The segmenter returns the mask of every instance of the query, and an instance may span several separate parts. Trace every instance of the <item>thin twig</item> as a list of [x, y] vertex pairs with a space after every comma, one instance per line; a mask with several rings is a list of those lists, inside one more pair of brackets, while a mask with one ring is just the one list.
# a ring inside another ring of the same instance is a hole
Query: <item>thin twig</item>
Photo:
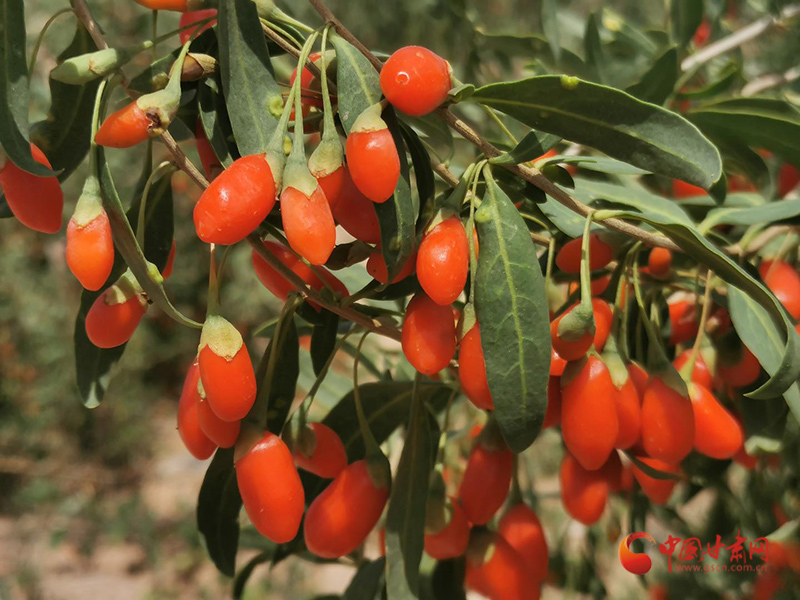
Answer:
[[778, 17], [768, 15], [711, 44], [699, 51], [687, 57], [681, 64], [682, 71], [686, 72], [706, 63], [719, 56], [741, 46], [786, 21], [800, 15], [800, 4], [793, 4], [783, 8]]
[[[535, 168], [522, 165], [503, 165], [510, 171], [537, 187], [574, 212], [586, 216], [591, 209], [555, 185]], [[446, 108], [438, 108], [437, 113], [451, 128], [479, 149], [489, 158], [501, 155], [501, 151], [489, 142]], [[673, 250], [679, 250], [678, 246], [665, 236], [653, 233], [618, 219], [604, 219], [602, 225], [641, 241], [647, 245], [663, 247]], [[326, 22], [333, 24], [339, 35], [359, 50], [378, 71], [382, 68], [382, 62], [352, 34], [335, 16], [325, 4], [323, 0], [308, 0]]]
[[800, 79], [800, 65], [793, 67], [781, 74], [769, 74], [761, 76], [751, 81], [742, 88], [741, 95], [745, 97], [750, 97], [761, 93], [765, 91], [786, 85]]

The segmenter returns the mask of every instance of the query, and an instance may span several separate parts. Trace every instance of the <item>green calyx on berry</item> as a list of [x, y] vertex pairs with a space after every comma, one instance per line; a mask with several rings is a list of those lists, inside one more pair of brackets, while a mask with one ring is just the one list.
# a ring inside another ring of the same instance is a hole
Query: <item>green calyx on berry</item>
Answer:
[[325, 177], [333, 173], [344, 165], [344, 154], [341, 143], [338, 139], [338, 135], [334, 140], [323, 135], [323, 139], [308, 159], [308, 169], [313, 176], [318, 179]]
[[494, 542], [495, 536], [491, 531], [481, 528], [477, 528], [472, 531], [466, 553], [468, 561], [473, 564], [482, 565], [490, 561], [494, 553], [495, 546]]
[[233, 359], [242, 347], [243, 343], [243, 339], [240, 333], [229, 321], [218, 315], [210, 315], [206, 320], [202, 329], [198, 351], [201, 351], [204, 347], [208, 346], [214, 354], [224, 358], [229, 361]]
[[369, 455], [365, 458], [368, 472], [373, 483], [376, 488], [384, 488], [391, 489], [391, 470], [388, 460], [382, 452], [367, 454]]
[[477, 323], [477, 319], [474, 305], [471, 303], [467, 303], [463, 309], [460, 323], [459, 340], [465, 336]]
[[364, 110], [356, 119], [351, 128], [350, 134], [357, 133], [362, 133], [380, 131], [388, 129], [388, 126], [381, 116], [383, 108], [383, 104], [379, 102]]
[[111, 306], [122, 304], [135, 297], [139, 300], [142, 306], [146, 306], [147, 302], [145, 298], [144, 293], [140, 285], [129, 268], [122, 274], [114, 284], [103, 292], [103, 300], [106, 305]]
[[76, 204], [72, 219], [77, 226], [82, 228], [89, 224], [98, 216], [104, 212], [98, 179], [94, 174], [90, 174], [85, 181], [82, 192]]
[[575, 341], [579, 340], [588, 334], [594, 335], [595, 331], [595, 324], [593, 312], [591, 305], [587, 306], [582, 302], [562, 317], [558, 325], [558, 337], [566, 341]]

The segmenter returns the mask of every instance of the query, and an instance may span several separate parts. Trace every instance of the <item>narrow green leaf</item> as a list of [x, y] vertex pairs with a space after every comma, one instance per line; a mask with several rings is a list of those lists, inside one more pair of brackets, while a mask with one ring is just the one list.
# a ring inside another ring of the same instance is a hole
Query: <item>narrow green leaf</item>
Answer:
[[512, 150], [489, 160], [493, 164], [503, 165], [514, 164], [518, 164], [538, 159], [556, 145], [561, 139], [559, 136], [531, 130], [525, 136]]
[[[765, 370], [771, 375], [775, 375], [782, 368], [782, 356], [784, 352], [785, 343], [782, 334], [766, 310], [749, 296], [730, 284], [728, 288], [728, 306], [734, 327], [745, 345], [751, 350]], [[800, 389], [795, 381], [783, 394], [785, 399], [795, 418], [800, 419]]]
[[243, 155], [256, 154], [266, 150], [283, 108], [282, 92], [275, 80], [267, 46], [255, 4], [250, 0], [221, 0], [219, 7], [218, 26], [220, 66], [223, 90], [238, 148]]
[[640, 101], [622, 91], [570, 77], [547, 75], [514, 82], [493, 84], [478, 88], [471, 100], [492, 106], [532, 127], [599, 150], [610, 156], [654, 173], [684, 180], [707, 189], [720, 179], [722, 171], [721, 159], [718, 151], [700, 132], [696, 127], [681, 117], [658, 106]]
[[562, 164], [575, 165], [579, 166], [583, 169], [598, 172], [617, 175], [645, 175], [649, 172], [618, 160], [602, 156], [575, 156], [557, 155], [544, 160], [542, 164]]
[[625, 92], [641, 100], [660, 105], [673, 93], [679, 74], [677, 47], [673, 46], [664, 51], [644, 74], [638, 82], [628, 87]]
[[541, 14], [542, 26], [544, 35], [548, 42], [553, 56], [557, 63], [561, 60], [562, 49], [560, 43], [560, 30], [558, 20], [558, 4], [557, 0], [542, 0], [541, 7]]
[[684, 88], [677, 93], [677, 99], [698, 100], [707, 99], [721, 94], [728, 91], [739, 78], [741, 67], [737, 61], [731, 61], [718, 73], [713, 81], [699, 88]]
[[419, 392], [412, 402], [409, 424], [403, 449], [392, 486], [386, 521], [386, 581], [388, 597], [394, 600], [415, 599], [419, 597], [419, 566], [423, 551], [430, 472], [432, 468], [433, 442], [429, 426], [428, 413]]
[[788, 219], [792, 219], [800, 215], [800, 198], [791, 200], [785, 200], [751, 208], [720, 208], [710, 211], [705, 219], [699, 226], [700, 231], [709, 231], [714, 227], [721, 224], [738, 225], [751, 225], [763, 223], [772, 223]]
[[[83, 85], [70, 85], [49, 79], [51, 102], [47, 118], [32, 125], [31, 130], [31, 140], [45, 153], [54, 170], [60, 171], [59, 180], [64, 181], [83, 161], [89, 150], [91, 134], [91, 118], [99, 81], [93, 81]], [[59, 56], [57, 60], [59, 64], [68, 58], [93, 51], [96, 47], [83, 26], [79, 22], [74, 38], [70, 44]]]
[[311, 338], [310, 351], [313, 366], [314, 374], [319, 376], [319, 374], [333, 352], [336, 344], [338, 331], [339, 319], [338, 315], [327, 310], [322, 309], [322, 322], [314, 327]]
[[435, 179], [431, 163], [431, 159], [427, 150], [415, 131], [408, 125], [402, 121], [398, 121], [403, 138], [411, 156], [414, 173], [414, 180], [416, 184], [420, 206], [419, 211], [420, 215], [424, 214], [426, 206], [432, 201], [435, 191]]
[[344, 593], [341, 600], [375, 600], [383, 586], [385, 558], [381, 557], [373, 561], [368, 562], [360, 566]]
[[521, 452], [533, 442], [541, 428], [547, 403], [546, 391], [550, 358], [549, 314], [543, 278], [534, 246], [524, 221], [510, 200], [492, 178], [487, 183], [487, 193], [475, 216], [481, 248], [478, 265], [475, 295], [477, 315], [489, 384], [495, 404], [495, 415], [505, 440], [513, 451]]
[[461, 557], [437, 562], [432, 573], [430, 582], [432, 594], [435, 600], [466, 600], [466, 593], [464, 587], [464, 583], [466, 572], [466, 562], [464, 556]]
[[220, 162], [227, 168], [238, 156], [238, 150], [232, 140], [234, 135], [221, 89], [219, 80], [215, 77], [205, 79], [198, 84], [198, 108], [201, 124], [206, 137]]
[[28, 75], [26, 53], [26, 26], [24, 16], [24, 0], [2, 0], [0, 7], [2, 11], [0, 15], [0, 146], [11, 161], [21, 169], [39, 176], [51, 176], [57, 174], [34, 160], [32, 156], [28, 139], [29, 129], [28, 117], [29, 103]]
[[218, 570], [231, 578], [235, 575], [235, 563], [240, 529], [238, 519], [242, 504], [235, 473], [233, 458], [233, 448], [217, 450], [206, 472], [199, 494], [197, 509], [197, 521], [198, 529], [204, 540], [207, 552]]
[[420, 132], [425, 136], [427, 144], [433, 148], [433, 150], [442, 161], [446, 162], [450, 160], [454, 154], [455, 148], [452, 131], [444, 121], [434, 114], [421, 117], [411, 117], [407, 115], [399, 115], [399, 118], [406, 124], [413, 128], [416, 132]]
[[605, 59], [601, 42], [599, 29], [596, 14], [591, 12], [586, 22], [584, 37], [584, 50], [586, 58], [586, 64], [592, 70], [595, 80], [603, 84], [606, 80], [604, 72], [605, 66]]
[[246, 585], [256, 568], [262, 564], [270, 561], [273, 555], [273, 551], [263, 551], [258, 554], [249, 561], [236, 575], [234, 581], [232, 595], [234, 600], [240, 600], [243, 598]]
[[626, 454], [633, 464], [651, 478], [659, 480], [680, 480], [683, 476], [678, 473], [672, 473], [656, 469], [645, 463], [640, 460], [630, 452], [626, 452]]
[[345, 132], [349, 133], [351, 127], [358, 116], [367, 108], [378, 102], [382, 95], [380, 87], [378, 73], [361, 52], [340, 36], [332, 33], [329, 39], [336, 50], [338, 110]]
[[702, 1], [696, 0], [671, 0], [670, 6], [671, 10], [671, 16], [672, 34], [673, 38], [682, 49], [689, 44], [702, 21], [704, 8]]
[[381, 251], [387, 267], [387, 277], [391, 281], [403, 267], [414, 251], [415, 243], [415, 232], [418, 210], [414, 203], [411, 192], [409, 170], [403, 138], [397, 121], [392, 112], [387, 110], [385, 118], [397, 146], [401, 165], [401, 174], [393, 196], [385, 202], [373, 205], [377, 215], [381, 233]]
[[752, 148], [765, 148], [782, 157], [789, 162], [796, 164], [800, 163], [800, 110], [783, 100], [768, 98], [735, 98], [699, 107], [689, 113], [689, 119], [709, 135], [727, 140], [735, 140], [746, 144]]
[[560, 57], [556, 58], [551, 49], [552, 40], [538, 34], [496, 34], [476, 31], [474, 35], [479, 48], [491, 50], [505, 56], [518, 56], [529, 60], [533, 58], [540, 61], [552, 72], [559, 72], [582, 77], [589, 77], [589, 72], [581, 57], [564, 47], [560, 47]]

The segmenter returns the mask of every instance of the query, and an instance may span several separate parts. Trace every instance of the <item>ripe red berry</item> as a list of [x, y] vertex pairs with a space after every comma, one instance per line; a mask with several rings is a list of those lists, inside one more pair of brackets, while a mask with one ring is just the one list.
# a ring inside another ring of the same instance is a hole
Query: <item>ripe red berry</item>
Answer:
[[649, 375], [641, 365], [635, 362], [630, 362], [627, 366], [629, 375], [633, 382], [641, 399], [643, 399], [644, 393], [649, 379]]
[[[63, 193], [56, 177], [38, 177], [20, 169], [0, 151], [0, 181], [6, 201], [11, 211], [20, 222], [31, 229], [44, 233], [57, 233], [61, 228], [63, 205]], [[51, 164], [41, 150], [32, 143], [30, 149], [34, 160], [50, 169]]]
[[667, 385], [661, 377], [654, 376], [649, 379], [643, 398], [641, 422], [642, 440], [643, 447], [649, 456], [672, 464], [679, 464], [691, 451], [694, 442], [695, 432], [694, 416], [690, 400]]
[[[694, 368], [691, 374], [691, 381], [697, 384], [710, 388], [713, 382], [713, 378], [708, 366], [705, 361], [701, 353], [698, 353], [695, 362]], [[673, 364], [676, 370], [680, 372], [691, 356], [692, 350], [688, 349], [682, 352], [674, 359]]]
[[356, 187], [372, 202], [381, 203], [389, 199], [394, 193], [400, 174], [400, 160], [394, 140], [384, 121], [372, 109], [368, 109], [356, 119], [346, 140], [346, 153], [350, 175]]
[[164, 129], [157, 121], [155, 115], [151, 115], [139, 106], [138, 102], [134, 101], [108, 116], [103, 122], [95, 136], [95, 142], [100, 146], [116, 148], [125, 148], [134, 146], [146, 140], [151, 136], [160, 135]]
[[[299, 258], [289, 249], [279, 243], [268, 241], [264, 243], [264, 247], [304, 281], [316, 290], [321, 290], [324, 286], [323, 282], [316, 272]], [[262, 284], [279, 299], [285, 302], [289, 293], [295, 289], [292, 283], [271, 266], [254, 250], [252, 254], [252, 264], [257, 275]], [[337, 278], [322, 267], [318, 267], [317, 271], [321, 273], [328, 285], [340, 296], [345, 297], [349, 295], [347, 288]], [[315, 303], [308, 303], [317, 310], [321, 310], [319, 306]]]
[[197, 409], [199, 426], [203, 433], [218, 446], [222, 448], [229, 448], [234, 446], [239, 436], [241, 424], [240, 421], [225, 421], [221, 419], [215, 414], [206, 398], [202, 383], [198, 381], [198, 389], [199, 401]]
[[670, 271], [672, 263], [672, 253], [669, 249], [658, 247], [651, 249], [648, 259], [648, 270], [651, 275], [658, 278], [665, 276]]
[[460, 343], [459, 354], [459, 368], [458, 372], [462, 390], [471, 402], [477, 407], [483, 410], [494, 410], [494, 405], [487, 378], [486, 369], [480, 334], [480, 328], [477, 322], [463, 337]]
[[437, 560], [445, 560], [463, 555], [469, 542], [470, 526], [463, 509], [457, 499], [449, 498], [445, 509], [448, 513], [449, 520], [439, 531], [431, 533], [426, 532], [424, 540], [424, 549], [428, 555]]
[[559, 425], [561, 421], [562, 405], [562, 394], [560, 377], [551, 375], [548, 380], [547, 395], [547, 406], [542, 428], [543, 429]]
[[694, 448], [699, 452], [712, 458], [723, 460], [732, 458], [743, 445], [743, 434], [742, 427], [736, 419], [705, 386], [694, 384], [689, 384], [689, 389], [694, 415], [695, 432], [694, 441]]
[[164, 280], [168, 279], [172, 275], [174, 266], [174, 262], [176, 253], [176, 243], [174, 239], [173, 239], [167, 261], [161, 274]]
[[684, 300], [676, 300], [668, 303], [668, 307], [670, 326], [670, 332], [669, 341], [670, 345], [678, 345], [694, 338], [697, 334], [699, 325], [697, 319], [697, 311], [694, 301]]
[[343, 165], [331, 172], [332, 173], [322, 174], [312, 170], [312, 174], [317, 180], [320, 187], [323, 191], [331, 210], [338, 204], [345, 188], [346, 171], [346, 167]]
[[[303, 112], [305, 117], [307, 107], [314, 106], [319, 108], [323, 108], [323, 102], [321, 96], [321, 85], [319, 81], [307, 67], [303, 67], [301, 74], [301, 79], [300, 83], [302, 104], [304, 108]], [[315, 65], [322, 55], [318, 52], [314, 52], [309, 55], [308, 60]], [[289, 86], [293, 85], [297, 76], [297, 66], [290, 75]]]
[[262, 222], [273, 208], [276, 198], [275, 184], [271, 168], [265, 157], [265, 154], [246, 156], [238, 159], [212, 182], [202, 195], [194, 208], [194, 221], [198, 237], [204, 242], [227, 245], [234, 244], [242, 240]]
[[275, 543], [287, 543], [296, 537], [303, 516], [305, 501], [304, 490], [298, 473], [292, 460], [291, 454], [283, 441], [271, 432], [265, 432], [259, 441], [235, 463], [238, 486], [247, 515], [260, 533]]
[[199, 347], [199, 364], [202, 383], [210, 406], [216, 415], [224, 421], [238, 421], [245, 417], [255, 401], [256, 391], [256, 380], [249, 353], [238, 330], [221, 316], [209, 316], [204, 324]]
[[487, 531], [480, 534], [484, 538], [471, 541], [467, 552], [466, 585], [477, 592], [494, 600], [539, 600], [539, 587], [527, 571], [524, 562], [517, 551], [500, 535], [494, 532]]
[[457, 216], [452, 216], [438, 224], [422, 237], [417, 256], [416, 271], [419, 282], [423, 289], [434, 302], [441, 305], [450, 305], [460, 296], [465, 286], [469, 269], [469, 244], [464, 226]]
[[280, 202], [282, 221], [285, 233], [291, 247], [299, 254], [313, 265], [321, 265], [325, 263], [335, 247], [336, 235], [335, 225], [329, 205], [321, 188], [318, 185], [310, 196], [293, 187], [286, 187], [281, 195]]
[[699, 196], [706, 196], [707, 192], [703, 188], [678, 180], [673, 180], [672, 187], [672, 196], [675, 198], [680, 199]]
[[395, 51], [384, 64], [380, 74], [380, 85], [386, 99], [396, 108], [409, 116], [422, 116], [431, 112], [446, 101], [451, 85], [450, 69], [447, 61], [426, 48], [417, 46], [408, 46]]
[[[580, 272], [582, 238], [576, 238], [565, 244], [557, 254], [555, 260], [557, 266], [562, 272], [576, 274]], [[610, 245], [604, 242], [598, 234], [590, 234], [589, 246], [590, 256], [590, 270], [593, 271], [605, 267], [613, 258], [613, 251]]]
[[[582, 366], [577, 364], [573, 368], [580, 371], [564, 374], [570, 379], [562, 389], [562, 410], [561, 423], [562, 433], [566, 447], [586, 470], [597, 470], [604, 464], [615, 445], [618, 436], [619, 426], [615, 401], [616, 390], [606, 365], [598, 356], [590, 355]], [[562, 386], [566, 381], [562, 377]]]
[[293, 454], [296, 465], [301, 468], [322, 478], [330, 479], [336, 477], [347, 465], [347, 454], [341, 439], [338, 434], [329, 427], [321, 423], [315, 422], [307, 425], [305, 429], [295, 441]]
[[626, 381], [620, 388], [615, 385], [614, 398], [618, 423], [618, 433], [614, 447], [620, 449], [628, 449], [639, 441], [641, 432], [641, 399], [633, 380], [629, 375]]
[[543, 528], [535, 512], [524, 503], [519, 503], [509, 509], [500, 521], [498, 527], [498, 532], [520, 556], [528, 573], [537, 584], [541, 583], [546, 579], [548, 571], [548, 547]]
[[563, 359], [567, 361], [573, 361], [582, 357], [594, 344], [596, 351], [602, 351], [609, 334], [613, 318], [613, 314], [607, 302], [597, 298], [592, 298], [592, 305], [595, 324], [595, 334], [587, 333], [577, 340], [568, 340], [559, 336], [558, 331], [559, 325], [564, 316], [576, 308], [578, 304], [574, 305], [550, 323], [551, 339], [553, 350]]
[[782, 198], [794, 189], [800, 182], [800, 171], [794, 166], [787, 163], [784, 163], [780, 168], [778, 176], [778, 197]]
[[800, 319], [800, 276], [795, 268], [787, 262], [780, 260], [765, 260], [759, 266], [759, 272], [765, 284], [784, 306], [794, 319]]
[[[366, 264], [366, 269], [369, 275], [382, 284], [388, 283], [388, 270], [381, 251], [379, 249], [372, 253], [369, 257]], [[416, 251], [406, 262], [403, 267], [391, 282], [393, 284], [403, 280], [414, 273], [416, 266]]]
[[166, 10], [180, 12], [185, 12], [192, 8], [193, 0], [133, 0], [137, 3], [151, 10]]
[[735, 387], [748, 387], [756, 382], [761, 372], [761, 366], [758, 360], [755, 356], [747, 347], [741, 344], [741, 359], [734, 365], [719, 364], [719, 375], [725, 383]]
[[332, 208], [333, 215], [338, 224], [356, 239], [369, 244], [377, 244], [381, 242], [381, 234], [378, 220], [374, 205], [354, 184], [349, 170], [345, 168], [344, 180], [339, 200]]
[[567, 364], [567, 361], [559, 355], [555, 349], [551, 347], [551, 351], [550, 374], [552, 376], [560, 377], [562, 375]]
[[478, 438], [471, 451], [459, 491], [459, 497], [467, 518], [473, 525], [482, 525], [487, 523], [504, 503], [508, 493], [512, 475], [514, 460], [513, 452], [504, 447], [499, 447], [503, 442], [499, 440], [498, 447], [488, 447], [484, 441]]
[[130, 284], [128, 279], [121, 279], [96, 298], [86, 317], [85, 327], [88, 338], [96, 346], [100, 348], [111, 348], [119, 346], [127, 342], [132, 336], [147, 308], [147, 304], [137, 284]]
[[609, 485], [602, 471], [589, 471], [583, 468], [578, 461], [567, 452], [564, 456], [560, 470], [561, 498], [567, 513], [576, 520], [588, 526], [598, 522], [605, 508], [609, 492]]
[[66, 261], [71, 271], [86, 290], [97, 291], [103, 286], [110, 275], [114, 264], [114, 247], [111, 229], [107, 213], [103, 210], [102, 206], [97, 206], [97, 211], [84, 212], [80, 211], [80, 200], [75, 212], [68, 224], [66, 236]]
[[201, 400], [198, 393], [199, 371], [197, 361], [191, 365], [187, 373], [181, 394], [177, 414], [177, 426], [179, 434], [187, 450], [197, 459], [204, 460], [212, 455], [217, 446], [202, 430], [199, 425], [198, 406]]
[[699, 25], [696, 30], [693, 37], [693, 42], [696, 47], [703, 46], [708, 40], [711, 34], [711, 26], [708, 18], [704, 18]]
[[217, 23], [215, 19], [202, 26], [188, 27], [191, 25], [212, 17], [216, 17], [217, 13], [217, 9], [206, 9], [184, 12], [179, 19], [179, 28], [187, 27], [187, 29], [182, 30], [179, 35], [180, 37], [180, 44], [183, 45], [193, 37], [199, 28], [199, 34], [213, 27]]
[[422, 292], [418, 292], [408, 304], [402, 331], [402, 348], [406, 357], [414, 368], [423, 374], [432, 375], [447, 367], [455, 352], [456, 346], [456, 328], [451, 307], [438, 305]]
[[[647, 474], [635, 464], [633, 466], [633, 474], [646, 496], [654, 503], [660, 505], [666, 504], [673, 491], [677, 481], [671, 478], [658, 479]], [[677, 474], [679, 471], [678, 467], [658, 459], [647, 457], [638, 457], [639, 461], [660, 472]]]
[[319, 557], [332, 559], [345, 556], [360, 546], [377, 523], [388, 499], [389, 491], [386, 485], [376, 485], [371, 476], [366, 460], [359, 460], [347, 466], [309, 506], [305, 520], [304, 529], [305, 542], [309, 551]]

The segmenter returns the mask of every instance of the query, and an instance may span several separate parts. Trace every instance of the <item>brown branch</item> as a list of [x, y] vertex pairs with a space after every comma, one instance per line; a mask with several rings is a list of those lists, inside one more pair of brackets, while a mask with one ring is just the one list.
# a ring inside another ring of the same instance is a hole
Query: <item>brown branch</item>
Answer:
[[[535, 168], [523, 165], [504, 165], [505, 168], [538, 188], [571, 210], [583, 216], [588, 215], [590, 208], [554, 184]], [[446, 108], [440, 108], [436, 112], [452, 129], [490, 158], [500, 155], [501, 151], [489, 142]], [[622, 233], [638, 240], [649, 246], [657, 246], [679, 251], [678, 246], [665, 236], [648, 231], [619, 219], [604, 219], [601, 224], [608, 228]], [[325, 21], [333, 25], [339, 35], [359, 50], [379, 72], [383, 63], [351, 33], [336, 17], [325, 4], [323, 0], [308, 0]], [[442, 169], [436, 169], [441, 175]]]

